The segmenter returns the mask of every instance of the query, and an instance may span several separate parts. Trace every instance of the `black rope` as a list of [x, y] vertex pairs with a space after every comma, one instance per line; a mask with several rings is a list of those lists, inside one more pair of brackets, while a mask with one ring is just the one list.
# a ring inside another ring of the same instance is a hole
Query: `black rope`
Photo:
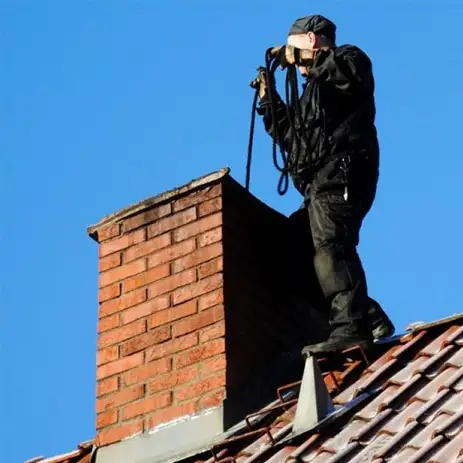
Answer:
[[250, 187], [251, 169], [252, 157], [253, 141], [254, 135], [256, 114], [259, 91], [259, 89], [257, 88], [254, 96], [251, 115], [250, 133], [249, 136], [248, 151], [246, 169], [246, 180], [245, 182], [246, 188], [249, 192]]

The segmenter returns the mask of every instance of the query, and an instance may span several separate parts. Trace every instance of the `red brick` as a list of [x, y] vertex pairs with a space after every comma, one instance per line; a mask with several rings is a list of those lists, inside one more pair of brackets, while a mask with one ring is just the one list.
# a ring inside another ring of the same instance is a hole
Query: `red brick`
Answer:
[[171, 213], [171, 205], [169, 202], [168, 204], [158, 205], [151, 209], [142, 212], [128, 219], [124, 223], [124, 231], [129, 231], [147, 224], [166, 216]]
[[100, 259], [105, 256], [122, 250], [146, 240], [146, 230], [142, 229], [133, 232], [122, 236], [118, 238], [104, 243], [100, 245], [99, 252]]
[[150, 331], [142, 335], [133, 338], [121, 345], [121, 355], [124, 357], [135, 353], [143, 350], [154, 345], [159, 344], [171, 338], [171, 326], [165, 326], [154, 330]]
[[226, 376], [225, 372], [220, 372], [220, 373], [193, 384], [182, 387], [175, 390], [175, 396], [177, 401], [182, 401], [186, 400], [203, 395], [211, 391], [220, 387], [225, 386], [226, 382]]
[[198, 279], [203, 279], [216, 273], [222, 272], [223, 270], [223, 259], [224, 258], [220, 257], [218, 258], [201, 265], [198, 269]]
[[199, 343], [203, 343], [215, 339], [219, 337], [223, 337], [225, 334], [225, 320], [223, 320], [202, 330], [199, 332], [200, 339]]
[[97, 379], [99, 380], [118, 374], [136, 367], [143, 364], [144, 358], [143, 352], [141, 352], [122, 359], [97, 367]]
[[124, 281], [123, 285], [123, 289], [124, 293], [126, 293], [133, 290], [153, 282], [155, 282], [169, 276], [170, 274], [170, 264], [166, 264], [149, 270]]
[[[208, 261], [218, 256], [222, 255], [223, 251], [222, 243], [217, 243], [210, 246], [201, 248], [190, 254], [186, 255], [186, 256], [176, 260], [172, 264], [172, 271], [175, 273], [189, 268], [198, 266], [200, 264]], [[190, 241], [186, 241], [179, 243], [182, 244]]]
[[96, 403], [96, 412], [99, 413], [106, 411], [137, 400], [145, 396], [145, 389], [144, 385], [138, 385], [133, 387], [123, 389], [120, 391], [102, 398], [98, 399]]
[[121, 312], [121, 320], [122, 324], [126, 324], [138, 319], [146, 317], [158, 311], [168, 308], [170, 304], [170, 299], [169, 295], [164, 295], [159, 297]]
[[201, 398], [198, 405], [200, 409], [205, 409], [214, 407], [218, 406], [223, 403], [224, 400], [226, 396], [225, 388], [221, 388], [221, 389]]
[[98, 366], [117, 360], [119, 357], [119, 347], [118, 345], [114, 345], [97, 351], [97, 366]]
[[197, 313], [197, 304], [196, 300], [193, 300], [181, 305], [176, 306], [156, 313], [151, 317], [150, 322], [150, 327], [152, 328], [157, 327], [175, 320]]
[[[123, 296], [100, 304], [99, 311], [99, 316], [104, 317], [112, 314], [126, 309], [146, 301], [147, 297], [147, 290], [144, 288], [134, 291], [129, 294]], [[119, 284], [116, 285], [120, 288]]]
[[196, 249], [196, 239], [190, 239], [192, 240], [187, 240], [167, 248], [150, 256], [148, 259], [148, 267], [155, 267], [165, 263], [170, 262], [179, 257], [183, 256], [192, 252]]
[[101, 243], [106, 240], [113, 238], [120, 235], [121, 230], [120, 223], [116, 223], [111, 225], [110, 225], [100, 228], [97, 233], [98, 238], [97, 239], [99, 243]]
[[222, 197], [216, 197], [216, 198], [206, 201], [202, 203], [198, 206], [198, 215], [201, 217], [211, 214], [218, 211], [222, 210]]
[[169, 407], [158, 411], [152, 415], [148, 417], [147, 426], [149, 430], [154, 428], [160, 424], [167, 423], [177, 418], [184, 416], [190, 415], [194, 413], [198, 410], [197, 408], [196, 401], [191, 401], [193, 402], [184, 403], [173, 407]]
[[207, 376], [218, 371], [226, 369], [226, 358], [225, 354], [220, 354], [219, 356], [212, 358], [206, 360], [202, 363], [201, 370], [203, 376]]
[[97, 345], [99, 349], [121, 342], [143, 333], [147, 331], [146, 326], [146, 321], [142, 319], [112, 330], [102, 333], [98, 337]]
[[157, 359], [176, 353], [189, 348], [198, 344], [198, 333], [191, 333], [191, 334], [178, 338], [174, 339], [158, 345], [152, 348], [147, 349], [146, 354], [146, 358], [148, 362]]
[[133, 369], [124, 373], [122, 377], [123, 384], [128, 386], [133, 384], [142, 382], [146, 380], [155, 376], [161, 375], [168, 372], [172, 369], [172, 357], [166, 357], [159, 360], [148, 363], [141, 366]]
[[148, 238], [151, 238], [191, 222], [197, 218], [196, 212], [196, 208], [193, 207], [165, 218], [157, 221], [151, 225], [147, 228]]
[[205, 310], [209, 308], [219, 304], [223, 304], [224, 300], [223, 293], [223, 288], [214, 291], [201, 297], [198, 301], [198, 307], [199, 311]]
[[131, 247], [124, 252], [124, 263], [127, 263], [136, 259], [146, 256], [163, 248], [170, 246], [171, 242], [171, 237], [170, 233], [167, 233], [139, 244]]
[[121, 285], [118, 283], [112, 285], [99, 290], [98, 299], [101, 304], [105, 301], [115, 298], [119, 297], [121, 293]]
[[192, 366], [179, 370], [178, 370], [156, 378], [148, 384], [148, 393], [152, 394], [163, 391], [167, 389], [171, 390], [175, 387], [197, 379], [199, 374], [198, 365], [192, 365]]
[[215, 228], [202, 234], [198, 237], [198, 243], [199, 247], [203, 247], [218, 242], [222, 240], [222, 226]]
[[208, 358], [213, 357], [220, 354], [225, 352], [225, 342], [224, 338], [220, 338], [212, 341], [192, 348], [185, 352], [179, 353], [176, 357], [174, 364], [174, 369], [182, 368], [188, 365], [199, 362]]
[[100, 397], [113, 392], [117, 391], [119, 388], [119, 381], [118, 377], [112, 377], [97, 382], [97, 397]]
[[118, 419], [118, 411], [119, 410], [115, 409], [114, 410], [110, 410], [97, 415], [96, 420], [96, 429], [99, 429], [117, 423]]
[[120, 314], [116, 313], [106, 317], [100, 318], [98, 322], [98, 333], [99, 333], [113, 329], [118, 327], [119, 325], [119, 315]]
[[222, 306], [216, 306], [216, 307], [192, 316], [177, 322], [172, 326], [172, 334], [175, 338], [193, 331], [196, 331], [204, 327], [215, 323], [223, 319], [224, 319], [224, 310]]
[[111, 444], [122, 440], [123, 439], [130, 437], [143, 431], [143, 420], [140, 419], [133, 422], [127, 423], [122, 424], [111, 428], [105, 429], [99, 432], [97, 436], [97, 444], [99, 447]]
[[166, 392], [152, 396], [146, 398], [137, 402], [132, 403], [122, 408], [122, 419], [127, 420], [135, 417], [140, 415], [144, 415], [150, 412], [169, 406], [172, 402], [172, 395], [170, 391]]
[[117, 281], [123, 280], [127, 278], [142, 272], [146, 270], [146, 259], [141, 259], [136, 261], [135, 261], [116, 268], [111, 269], [101, 274], [99, 280], [101, 288]]
[[193, 192], [182, 198], [176, 200], [173, 204], [173, 210], [176, 212], [203, 202], [220, 195], [223, 187], [219, 184], [204, 189]]
[[182, 286], [184, 286], [196, 281], [196, 269], [192, 269], [181, 273], [176, 274], [164, 279], [155, 282], [148, 287], [148, 292], [149, 298], [154, 298], [165, 293], [172, 291]]
[[119, 253], [115, 253], [99, 259], [99, 272], [103, 272], [110, 269], [121, 265], [121, 254]]
[[204, 232], [213, 228], [217, 227], [222, 224], [222, 213], [218, 211], [218, 213], [211, 215], [184, 226], [174, 231], [174, 241], [177, 242], [181, 241], [200, 234]]
[[212, 291], [223, 285], [222, 274], [216, 274], [209, 277], [203, 279], [197, 282], [176, 290], [173, 294], [172, 299], [173, 304], [179, 304], [190, 299], [195, 298]]

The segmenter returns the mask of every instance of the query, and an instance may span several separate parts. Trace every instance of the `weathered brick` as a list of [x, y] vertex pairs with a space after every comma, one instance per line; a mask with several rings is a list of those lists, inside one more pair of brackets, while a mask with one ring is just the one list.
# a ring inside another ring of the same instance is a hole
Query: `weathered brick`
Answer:
[[131, 356], [123, 358], [107, 364], [97, 367], [97, 379], [99, 380], [118, 374], [136, 367], [143, 364], [144, 359], [144, 355], [142, 351]]
[[198, 297], [214, 290], [223, 285], [223, 281], [222, 274], [215, 274], [211, 276], [189, 285], [175, 290], [172, 296], [172, 301], [174, 305], [179, 304], [187, 300]]
[[159, 297], [148, 301], [131, 308], [124, 311], [120, 313], [122, 324], [126, 324], [138, 319], [146, 317], [158, 311], [168, 308], [170, 304], [170, 299], [169, 295], [163, 295]]
[[99, 302], [102, 303], [111, 299], [113, 299], [119, 297], [121, 293], [121, 284], [117, 283], [110, 286], [104, 287], [106, 288], [99, 289], [98, 298]]
[[201, 297], [198, 301], [198, 307], [199, 311], [202, 311], [219, 304], [223, 304], [224, 298], [223, 288], [220, 288], [209, 293]]
[[202, 203], [198, 206], [198, 213], [199, 217], [202, 217], [213, 213], [222, 210], [222, 197], [217, 197], [213, 199], [211, 199]]
[[174, 241], [177, 242], [193, 237], [213, 228], [217, 227], [222, 224], [222, 214], [223, 213], [219, 212], [212, 215], [208, 216], [189, 224], [185, 225], [178, 229], [173, 232]]
[[97, 366], [98, 366], [117, 360], [119, 357], [119, 347], [118, 345], [114, 345], [97, 351]]
[[99, 334], [97, 344], [99, 349], [121, 342], [143, 333], [147, 331], [146, 321], [142, 319], [112, 330]]
[[150, 378], [167, 373], [172, 369], [172, 357], [166, 357], [159, 360], [154, 361], [133, 369], [126, 372], [122, 375], [122, 382], [126, 386], [142, 382]]
[[145, 395], [145, 385], [136, 385], [136, 386], [128, 388], [123, 389], [120, 391], [102, 398], [98, 399], [96, 402], [96, 412], [99, 413], [109, 410], [139, 399]]
[[[124, 295], [116, 299], [110, 300], [101, 304], [99, 308], [99, 316], [101, 318], [126, 309], [146, 301], [147, 297], [147, 290], [144, 288], [131, 292], [130, 294]], [[118, 289], [121, 287], [117, 284]]]
[[220, 387], [225, 386], [226, 382], [226, 376], [225, 372], [220, 372], [215, 375], [207, 378], [196, 383], [181, 387], [175, 389], [175, 396], [177, 401], [182, 401], [186, 400], [203, 395], [211, 391]]
[[183, 256], [192, 252], [196, 249], [196, 239], [190, 239], [174, 245], [152, 255], [148, 259], [148, 267], [155, 267], [165, 263], [170, 262], [179, 257]]
[[210, 199], [220, 195], [222, 191], [222, 187], [219, 183], [218, 185], [211, 186], [204, 189], [189, 193], [188, 196], [183, 197], [176, 200], [173, 204], [173, 211], [179, 211], [184, 209], [206, 201]]
[[220, 354], [225, 352], [225, 342], [224, 338], [220, 338], [209, 342], [192, 348], [184, 352], [178, 354], [175, 359], [174, 364], [174, 368], [177, 369], [182, 368], [188, 365], [199, 362], [208, 358], [213, 357]]
[[112, 268], [117, 267], [121, 265], [121, 253], [115, 253], [99, 259], [99, 272], [103, 272]]
[[171, 245], [171, 237], [170, 233], [167, 233], [154, 238], [131, 247], [124, 251], [124, 263], [127, 263], [136, 259], [146, 256], [166, 247]]
[[172, 402], [172, 394], [169, 390], [169, 392], [165, 392], [148, 397], [137, 402], [131, 403], [122, 408], [122, 420], [128, 420], [140, 415], [144, 415], [150, 412], [169, 406]]
[[152, 284], [148, 288], [148, 292], [149, 298], [154, 298], [159, 296], [163, 294], [174, 290], [182, 286], [184, 286], [196, 281], [196, 269], [191, 269], [184, 272], [176, 274], [158, 281]]
[[171, 205], [169, 202], [168, 204], [158, 205], [151, 209], [142, 212], [128, 219], [124, 223], [124, 231], [129, 231], [147, 224], [166, 216], [171, 213]]
[[112, 377], [97, 382], [97, 397], [100, 397], [113, 392], [117, 391], [119, 388], [119, 378], [117, 377]]
[[101, 244], [99, 248], [99, 254], [100, 258], [105, 256], [122, 250], [146, 240], [146, 229], [141, 229], [143, 230], [138, 230], [107, 242]]
[[139, 336], [133, 338], [121, 345], [121, 355], [124, 357], [143, 350], [149, 347], [166, 341], [171, 338], [171, 326], [165, 326], [160, 328], [153, 330]]
[[205, 409], [214, 407], [218, 406], [223, 403], [224, 400], [226, 396], [226, 393], [225, 388], [220, 388], [220, 389], [210, 394], [205, 396], [200, 399], [198, 404], [200, 409]]
[[206, 278], [206, 277], [223, 271], [223, 257], [219, 257], [203, 264], [198, 268], [198, 279], [202, 279]]
[[99, 447], [111, 444], [122, 440], [123, 439], [130, 437], [143, 431], [143, 421], [144, 420], [140, 419], [133, 422], [126, 423], [102, 430], [98, 433], [97, 437], [96, 442]]
[[146, 270], [146, 259], [141, 259], [136, 261], [135, 261], [116, 268], [114, 268], [100, 274], [99, 283], [100, 281], [100, 287], [104, 287], [112, 283], [123, 280], [129, 277], [137, 274], [142, 272]]
[[119, 315], [120, 314], [117, 313], [101, 318], [98, 321], [98, 333], [101, 333], [118, 327], [119, 325]]
[[165, 342], [154, 347], [146, 349], [146, 358], [148, 362], [157, 359], [182, 351], [198, 344], [198, 333], [191, 333], [191, 334]]
[[138, 288], [146, 285], [150, 283], [155, 282], [169, 276], [170, 274], [170, 267], [169, 263], [164, 265], [150, 269], [145, 272], [135, 276], [128, 279], [123, 282], [123, 288], [124, 294]]
[[200, 331], [199, 334], [200, 343], [202, 343], [221, 337], [225, 335], [225, 319], [219, 322], [205, 328]]
[[161, 424], [167, 423], [177, 418], [195, 413], [198, 409], [195, 400], [190, 402], [181, 404], [176, 406], [166, 408], [158, 411], [148, 417], [147, 424], [148, 430], [150, 430]]
[[100, 228], [97, 233], [97, 239], [99, 243], [101, 243], [106, 240], [113, 238], [120, 235], [121, 231], [120, 223], [117, 223], [110, 225]]
[[99, 429], [117, 423], [118, 419], [118, 411], [119, 410], [115, 409], [113, 410], [109, 410], [105, 412], [98, 414], [96, 418], [96, 429]]
[[[218, 256], [222, 256], [223, 250], [222, 243], [216, 243], [211, 246], [200, 248], [194, 252], [176, 260], [172, 264], [172, 271], [176, 273], [189, 268], [195, 267], [202, 263], [206, 262]], [[189, 242], [190, 240], [179, 243], [181, 244]]]
[[148, 237], [149, 239], [153, 237], [174, 229], [186, 224], [192, 222], [197, 218], [196, 209], [197, 208], [193, 207], [165, 218], [157, 221], [154, 223], [148, 226], [147, 231]]
[[175, 371], [171, 372], [167, 374], [156, 378], [148, 384], [148, 393], [152, 394], [163, 391], [168, 389], [171, 390], [175, 387], [197, 379], [199, 376], [199, 370], [198, 365], [194, 365]]
[[213, 308], [202, 312], [196, 315], [191, 316], [175, 323], [172, 327], [172, 334], [175, 338], [191, 332], [196, 331], [206, 326], [211, 325], [219, 321], [224, 319], [224, 311], [223, 306], [217, 306]]
[[197, 300], [193, 300], [181, 305], [157, 312], [150, 319], [150, 327], [152, 328], [157, 327], [193, 314], [197, 313]]
[[226, 368], [226, 358], [225, 354], [220, 354], [219, 356], [208, 359], [203, 362], [201, 366], [201, 372], [203, 376], [207, 376], [213, 373], [217, 372]]
[[201, 247], [207, 246], [214, 243], [218, 242], [222, 240], [222, 227], [220, 226], [201, 234], [198, 238], [198, 246]]

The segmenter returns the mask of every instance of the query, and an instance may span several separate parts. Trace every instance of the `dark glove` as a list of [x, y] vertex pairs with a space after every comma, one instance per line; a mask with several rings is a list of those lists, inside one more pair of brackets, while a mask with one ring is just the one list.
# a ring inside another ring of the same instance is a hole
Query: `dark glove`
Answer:
[[264, 67], [260, 67], [256, 70], [258, 71], [258, 75], [257, 76], [250, 84], [251, 87], [259, 90], [259, 98], [262, 100], [267, 93], [268, 88], [267, 81], [266, 69]]

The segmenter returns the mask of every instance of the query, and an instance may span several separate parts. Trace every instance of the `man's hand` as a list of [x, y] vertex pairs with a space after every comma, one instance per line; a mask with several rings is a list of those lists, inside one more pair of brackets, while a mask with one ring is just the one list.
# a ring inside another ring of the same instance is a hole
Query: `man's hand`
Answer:
[[256, 78], [250, 83], [251, 88], [259, 89], [259, 98], [262, 99], [266, 94], [268, 89], [267, 82], [267, 77], [265, 68], [261, 67], [260, 67], [256, 70], [258, 70], [258, 74]]
[[317, 54], [317, 50], [301, 49], [295, 47], [291, 45], [283, 45], [272, 48], [271, 53], [279, 63], [283, 70], [289, 65], [310, 66], [316, 58]]

